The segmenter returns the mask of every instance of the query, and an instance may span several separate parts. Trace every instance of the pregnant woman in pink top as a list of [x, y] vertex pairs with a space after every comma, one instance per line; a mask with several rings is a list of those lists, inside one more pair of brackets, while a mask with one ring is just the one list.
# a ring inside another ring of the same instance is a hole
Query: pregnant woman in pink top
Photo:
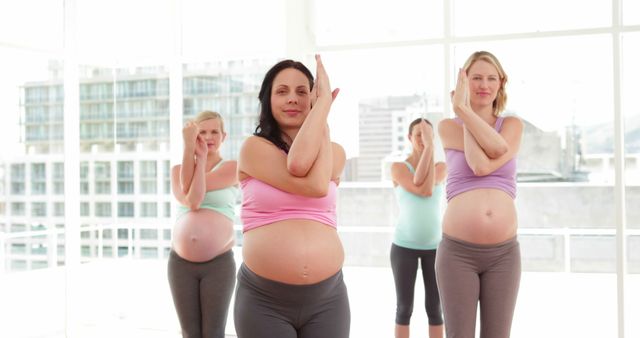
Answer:
[[336, 229], [336, 189], [345, 161], [345, 153], [341, 146], [330, 141], [327, 119], [336, 91], [331, 91], [329, 80], [319, 56], [316, 56], [317, 76], [315, 83], [311, 73], [302, 63], [286, 59], [273, 66], [265, 76], [259, 94], [261, 112], [257, 131], [243, 143], [239, 159], [239, 176], [243, 193], [241, 217], [243, 222], [243, 262], [238, 273], [238, 284], [235, 297], [234, 320], [238, 338], [293, 338], [348, 337], [350, 324], [349, 303], [341, 269], [344, 259], [344, 251]]
[[441, 121], [438, 129], [445, 151], [448, 174], [446, 190], [448, 203], [443, 219], [443, 238], [437, 250], [436, 261], [436, 275], [444, 314], [446, 337], [451, 338], [471, 338], [475, 335], [476, 309], [480, 303], [480, 338], [505, 338], [509, 336], [518, 290], [521, 270], [519, 245], [516, 237], [517, 219], [514, 200], [516, 192], [516, 166], [515, 159], [519, 149], [523, 127], [521, 120], [516, 117], [504, 117], [500, 116], [506, 105], [506, 88], [507, 76], [496, 57], [490, 53], [482, 51], [471, 55], [459, 72], [457, 85], [452, 98], [456, 118]]

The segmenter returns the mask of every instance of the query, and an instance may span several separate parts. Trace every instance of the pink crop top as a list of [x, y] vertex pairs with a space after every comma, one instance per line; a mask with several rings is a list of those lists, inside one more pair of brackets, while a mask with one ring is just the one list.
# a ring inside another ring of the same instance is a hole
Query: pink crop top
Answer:
[[[466, 191], [483, 188], [492, 188], [501, 190], [507, 193], [514, 199], [516, 195], [516, 160], [513, 158], [490, 174], [485, 176], [476, 176], [468, 165], [465, 158], [464, 152], [458, 150], [446, 148], [445, 151], [448, 174], [446, 188], [447, 202], [457, 195]], [[495, 129], [500, 132], [504, 118], [499, 116], [495, 124]], [[456, 123], [462, 124], [462, 120], [455, 118]]]
[[290, 219], [304, 219], [317, 221], [335, 228], [337, 227], [336, 216], [336, 201], [337, 185], [332, 180], [329, 184], [329, 189], [327, 195], [319, 198], [307, 197], [286, 192], [276, 188], [262, 181], [251, 177], [241, 181], [242, 199], [241, 219], [243, 223], [243, 232], [279, 221]]

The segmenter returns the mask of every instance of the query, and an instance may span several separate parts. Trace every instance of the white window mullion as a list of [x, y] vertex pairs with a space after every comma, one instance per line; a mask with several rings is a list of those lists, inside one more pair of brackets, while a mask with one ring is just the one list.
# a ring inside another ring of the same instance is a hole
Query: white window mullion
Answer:
[[622, 88], [621, 69], [621, 56], [622, 52], [620, 30], [622, 22], [622, 0], [612, 0], [612, 23], [613, 83], [614, 136], [615, 184], [614, 188], [615, 210], [616, 240], [617, 306], [617, 320], [618, 338], [625, 338], [625, 287], [626, 265], [627, 252], [626, 247], [626, 231], [625, 187], [624, 117], [621, 110], [621, 92]]
[[80, 229], [79, 202], [80, 198], [79, 175], [79, 155], [80, 151], [79, 142], [79, 78], [77, 52], [77, 0], [64, 0], [64, 123], [65, 195], [65, 319], [65, 327], [66, 337], [76, 337], [75, 330], [78, 309], [77, 294], [79, 289], [77, 285], [78, 280], [76, 271], [80, 260]]

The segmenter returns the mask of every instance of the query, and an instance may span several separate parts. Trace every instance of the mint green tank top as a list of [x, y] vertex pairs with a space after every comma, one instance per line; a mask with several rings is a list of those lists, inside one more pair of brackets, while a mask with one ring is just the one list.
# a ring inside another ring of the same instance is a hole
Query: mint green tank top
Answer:
[[[441, 226], [442, 220], [443, 194], [444, 189], [442, 182], [434, 186], [432, 196], [428, 197], [422, 197], [414, 194], [397, 185], [394, 189], [396, 199], [399, 209], [399, 216], [395, 232], [393, 243], [399, 246], [411, 249], [422, 250], [429, 250], [436, 249], [442, 237], [442, 230]], [[410, 163], [404, 161], [405, 164], [413, 175], [415, 170]]]
[[[231, 186], [229, 187], [215, 190], [207, 191], [199, 208], [213, 210], [229, 218], [230, 220], [235, 221], [235, 207], [240, 195], [240, 190], [238, 186]], [[177, 209], [177, 218], [178, 218], [191, 209], [183, 205], [179, 205]], [[213, 167], [211, 171], [216, 170], [224, 161], [220, 161], [217, 165]]]

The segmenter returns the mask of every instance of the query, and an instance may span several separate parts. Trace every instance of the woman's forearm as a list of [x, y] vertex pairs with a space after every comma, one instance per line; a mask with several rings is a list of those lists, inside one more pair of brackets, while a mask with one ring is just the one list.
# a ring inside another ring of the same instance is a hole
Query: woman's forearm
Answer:
[[183, 156], [182, 163], [180, 171], [180, 185], [185, 196], [189, 191], [192, 184], [192, 180], [194, 175], [195, 165], [195, 150], [193, 146], [185, 146], [183, 152]]
[[195, 168], [191, 182], [188, 192], [185, 196], [188, 203], [189, 208], [193, 210], [197, 210], [202, 202], [204, 198], [206, 191], [206, 177], [205, 173], [206, 163], [206, 159], [196, 161]]
[[287, 168], [292, 175], [300, 177], [308, 174], [317, 159], [319, 155], [321, 140], [325, 131], [324, 127], [327, 123], [327, 118], [331, 104], [331, 97], [327, 98], [319, 98], [302, 125], [291, 145], [287, 159]]
[[487, 174], [485, 170], [490, 160], [487, 155], [481, 147], [469, 129], [467, 129], [465, 124], [463, 128], [464, 151], [465, 159], [468, 165], [476, 176], [483, 176]]
[[431, 141], [429, 144], [425, 144], [420, 156], [418, 163], [416, 167], [413, 179], [413, 183], [417, 186], [421, 185], [427, 177], [428, 173], [432, 168], [433, 147], [433, 143]]
[[498, 158], [508, 151], [508, 145], [505, 139], [490, 125], [483, 120], [474, 112], [468, 109], [463, 109], [457, 114], [463, 121], [465, 126], [473, 137], [478, 145], [489, 158]]

